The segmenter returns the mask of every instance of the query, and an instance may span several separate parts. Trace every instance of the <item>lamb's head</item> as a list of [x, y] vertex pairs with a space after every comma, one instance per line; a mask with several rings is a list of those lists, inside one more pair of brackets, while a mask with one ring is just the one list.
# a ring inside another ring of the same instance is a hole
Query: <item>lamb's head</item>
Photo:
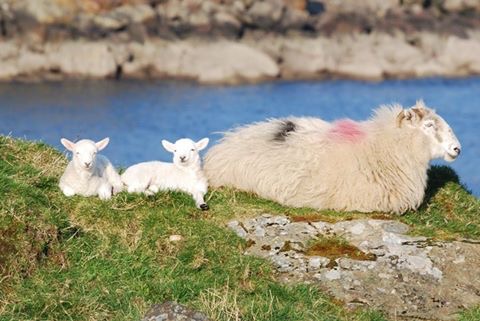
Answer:
[[204, 149], [208, 144], [209, 140], [208, 138], [204, 138], [196, 142], [186, 138], [178, 139], [174, 144], [166, 140], [162, 140], [162, 144], [166, 150], [174, 154], [173, 157], [173, 163], [179, 166], [187, 167], [193, 164], [198, 164], [200, 161], [200, 157], [198, 152]]
[[86, 139], [81, 140], [76, 143], [71, 142], [67, 139], [63, 138], [61, 140], [62, 145], [68, 150], [72, 152], [72, 161], [77, 169], [90, 170], [95, 167], [95, 164], [97, 152], [103, 150], [107, 146], [109, 142], [109, 138], [106, 138], [98, 142]]
[[450, 162], [454, 161], [459, 155], [461, 151], [461, 145], [451, 128], [444, 119], [435, 113], [435, 111], [426, 107], [423, 101], [418, 101], [416, 105], [399, 113], [397, 117], [397, 123], [398, 127], [407, 126], [418, 128], [424, 135], [426, 135], [430, 144], [432, 159], [437, 158], [442, 158], [447, 161]]

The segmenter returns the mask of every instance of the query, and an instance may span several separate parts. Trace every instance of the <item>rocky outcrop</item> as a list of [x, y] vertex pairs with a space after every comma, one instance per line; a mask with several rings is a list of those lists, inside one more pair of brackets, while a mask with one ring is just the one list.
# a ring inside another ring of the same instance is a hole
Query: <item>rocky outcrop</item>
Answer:
[[[362, 306], [381, 310], [395, 319], [455, 320], [459, 311], [480, 304], [480, 242], [469, 240], [446, 242], [434, 241], [424, 237], [407, 235], [410, 227], [397, 221], [372, 219], [345, 221], [334, 223], [319, 221], [305, 221], [293, 222], [287, 217], [281, 216], [263, 215], [257, 218], [240, 221], [231, 221], [228, 225], [235, 233], [246, 240], [248, 247], [245, 254], [258, 256], [269, 259], [277, 270], [279, 278], [286, 282], [297, 282], [302, 281], [316, 284], [351, 308]], [[331, 243], [323, 247], [315, 247], [316, 242], [334, 239], [341, 245]], [[361, 255], [354, 257], [348, 256], [353, 245]], [[341, 250], [332, 256], [331, 249], [338, 246]]]
[[480, 6], [477, 1], [465, 0], [422, 1], [372, 0], [367, 1], [305, 0], [265, 0], [261, 1], [241, 0], [222, 1], [206, 0], [125, 0], [121, 1], [97, 0], [5, 0], [0, 3], [0, 80], [62, 79], [69, 78], [175, 78], [190, 79], [203, 83], [228, 83], [253, 82], [278, 78], [289, 79], [312, 79], [328, 77], [337, 77], [374, 80], [389, 78], [474, 75], [480, 73], [480, 59], [477, 53], [480, 47]]

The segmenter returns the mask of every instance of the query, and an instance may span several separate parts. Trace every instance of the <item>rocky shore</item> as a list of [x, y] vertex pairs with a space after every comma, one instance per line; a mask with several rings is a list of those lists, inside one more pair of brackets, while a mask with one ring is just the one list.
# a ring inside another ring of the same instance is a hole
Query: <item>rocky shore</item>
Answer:
[[226, 83], [231, 84], [276, 79], [305, 79], [342, 78], [376, 80], [395, 78], [441, 76], [456, 77], [480, 74], [480, 2], [473, 0], [382, 0], [356, 1], [266, 0], [262, 1], [242, 0], [86, 0], [0, 0], [0, 81], [82, 79], [86, 78], [187, 79], [210, 84]]

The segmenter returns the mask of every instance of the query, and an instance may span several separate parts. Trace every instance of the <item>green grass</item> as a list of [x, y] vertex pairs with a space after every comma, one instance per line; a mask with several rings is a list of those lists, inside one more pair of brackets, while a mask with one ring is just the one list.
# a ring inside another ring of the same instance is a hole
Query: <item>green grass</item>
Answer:
[[[262, 213], [286, 214], [292, 217], [320, 216], [332, 220], [370, 216], [386, 215], [379, 213], [371, 215], [287, 208], [251, 194], [229, 189], [212, 190], [207, 197], [211, 209], [207, 213], [197, 210], [192, 199], [183, 193], [163, 193], [150, 197], [121, 193], [106, 203], [95, 198], [74, 197], [66, 199], [57, 187], [58, 179], [66, 163], [65, 157], [50, 147], [0, 136], [0, 320], [138, 320], [152, 304], [171, 299], [204, 312], [214, 320], [319, 320], [378, 321], [386, 319], [376, 311], [346, 311], [341, 304], [310, 285], [291, 286], [278, 283], [268, 262], [242, 254], [246, 243], [224, 227], [231, 218], [256, 216]], [[429, 201], [420, 211], [398, 218], [414, 226], [414, 233], [422, 233], [441, 238], [467, 237], [478, 238], [479, 202], [449, 176], [444, 180], [439, 180], [429, 192]], [[464, 312], [463, 321], [475, 320], [479, 310], [472, 310]], [[173, 234], [180, 234], [184, 239], [178, 242], [170, 242], [168, 237]], [[432, 169], [440, 178], [448, 168], [440, 167]]]

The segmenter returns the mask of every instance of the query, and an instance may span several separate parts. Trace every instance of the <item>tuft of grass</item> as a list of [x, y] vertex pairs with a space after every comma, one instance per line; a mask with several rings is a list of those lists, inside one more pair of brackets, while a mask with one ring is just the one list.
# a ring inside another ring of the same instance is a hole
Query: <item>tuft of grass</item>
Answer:
[[[0, 320], [138, 320], [152, 304], [167, 301], [175, 301], [203, 311], [213, 320], [315, 320], [374, 321], [386, 320], [380, 312], [366, 310], [348, 311], [312, 285], [283, 285], [274, 280], [274, 272], [267, 261], [242, 254], [247, 243], [225, 227], [225, 222], [233, 218], [256, 216], [263, 213], [284, 214], [293, 217], [319, 216], [334, 221], [385, 214], [344, 213], [289, 208], [234, 189], [214, 189], [208, 194], [207, 199], [211, 209], [207, 213], [197, 210], [192, 199], [184, 193], [166, 192], [149, 197], [122, 193], [108, 201], [79, 197], [66, 198], [56, 185], [67, 161], [62, 154], [45, 145], [0, 136]], [[415, 233], [428, 232], [432, 235], [478, 238], [478, 230], [468, 227], [479, 223], [478, 212], [479, 200], [470, 195], [459, 183], [447, 182], [435, 191], [427, 204], [417, 212], [401, 217], [390, 217], [410, 223]], [[182, 235], [182, 241], [170, 242], [169, 235]], [[473, 320], [469, 315], [478, 312], [465, 312], [465, 321]]]

